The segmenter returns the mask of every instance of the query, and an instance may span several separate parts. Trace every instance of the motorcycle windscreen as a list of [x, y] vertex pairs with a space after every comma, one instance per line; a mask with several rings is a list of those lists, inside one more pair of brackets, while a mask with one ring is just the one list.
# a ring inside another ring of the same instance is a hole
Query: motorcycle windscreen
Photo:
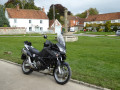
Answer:
[[64, 47], [65, 47], [65, 41], [62, 35], [63, 34], [57, 34], [57, 39], [58, 43]]

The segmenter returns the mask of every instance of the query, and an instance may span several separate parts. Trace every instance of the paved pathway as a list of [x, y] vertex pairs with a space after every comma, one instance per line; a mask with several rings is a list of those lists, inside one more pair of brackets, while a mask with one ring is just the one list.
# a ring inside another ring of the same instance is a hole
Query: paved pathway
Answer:
[[83, 85], [78, 84], [71, 82], [66, 83], [68, 84], [62, 85], [57, 84], [52, 76], [43, 74], [42, 73], [34, 72], [32, 74], [28, 75], [24, 75], [22, 72], [21, 67], [20, 67], [16, 65], [11, 64], [6, 62], [0, 61], [0, 90], [95, 90], [97, 89], [90, 88]]
[[105, 36], [103, 35], [97, 35], [87, 34], [81, 33], [79, 34], [74, 34], [72, 35], [79, 36], [87, 36], [92, 37], [101, 36]]

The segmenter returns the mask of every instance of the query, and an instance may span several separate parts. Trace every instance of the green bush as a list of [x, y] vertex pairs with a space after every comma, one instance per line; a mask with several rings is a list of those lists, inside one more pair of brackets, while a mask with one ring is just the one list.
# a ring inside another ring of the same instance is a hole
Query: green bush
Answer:
[[96, 28], [97, 32], [99, 31], [100, 27], [98, 27]]
[[104, 29], [99, 29], [99, 32], [103, 32]]
[[8, 25], [4, 25], [3, 27], [8, 27]]
[[115, 33], [118, 29], [116, 25], [113, 29], [114, 32], [115, 30]]

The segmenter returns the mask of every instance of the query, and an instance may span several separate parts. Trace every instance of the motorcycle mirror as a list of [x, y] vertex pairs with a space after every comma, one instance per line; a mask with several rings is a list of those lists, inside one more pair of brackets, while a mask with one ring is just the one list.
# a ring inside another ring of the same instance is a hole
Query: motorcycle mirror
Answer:
[[47, 35], [44, 35], [44, 39], [47, 39]]

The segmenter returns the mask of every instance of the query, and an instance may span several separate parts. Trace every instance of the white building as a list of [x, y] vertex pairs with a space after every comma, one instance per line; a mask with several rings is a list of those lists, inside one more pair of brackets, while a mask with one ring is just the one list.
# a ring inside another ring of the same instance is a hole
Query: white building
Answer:
[[91, 15], [87, 17], [84, 23], [84, 27], [86, 26], [86, 22], [88, 24], [94, 24], [92, 23], [101, 24], [105, 24], [107, 20], [108, 21], [111, 21], [111, 23], [120, 23], [120, 12], [116, 12], [118, 13], [111, 13], [103, 14], [95, 15]]
[[24, 27], [26, 28], [26, 32], [38, 32], [40, 33], [47, 32], [49, 27], [49, 20], [45, 12], [44, 8], [41, 10], [26, 9], [20, 9], [18, 4], [17, 7], [13, 9], [14, 8], [7, 8], [5, 11], [5, 15], [9, 22], [11, 27]]
[[[59, 22], [56, 18], [54, 23], [54, 20], [50, 20], [49, 23], [49, 30], [53, 30], [55, 32], [53, 33], [61, 34], [62, 32], [62, 26], [60, 22]], [[54, 24], [55, 24], [55, 25], [54, 26]], [[55, 28], [54, 29], [54, 27], [55, 27]]]

